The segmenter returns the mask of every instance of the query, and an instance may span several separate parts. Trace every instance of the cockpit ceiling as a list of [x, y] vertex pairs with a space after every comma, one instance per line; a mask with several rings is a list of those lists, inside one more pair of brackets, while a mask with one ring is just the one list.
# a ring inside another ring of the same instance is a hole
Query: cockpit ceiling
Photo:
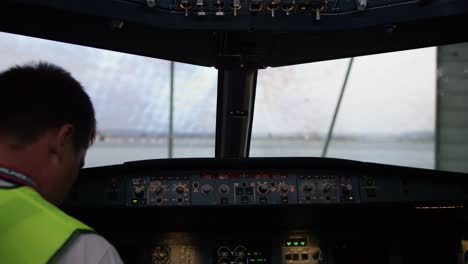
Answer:
[[[15, 33], [49, 39], [199, 65], [226, 68], [244, 66], [259, 68], [280, 66], [424, 47], [468, 41], [468, 35], [462, 34], [457, 29], [468, 23], [468, 2], [464, 0], [409, 1], [405, 0], [306, 0], [293, 2], [269, 0], [225, 0], [222, 11], [218, 10], [220, 0], [160, 0], [151, 5], [151, 0], [116, 1], [112, 0], [47, 0], [39, 2], [31, 0], [9, 0], [3, 2], [0, 11], [0, 31]], [[233, 6], [241, 6], [235, 13]]]

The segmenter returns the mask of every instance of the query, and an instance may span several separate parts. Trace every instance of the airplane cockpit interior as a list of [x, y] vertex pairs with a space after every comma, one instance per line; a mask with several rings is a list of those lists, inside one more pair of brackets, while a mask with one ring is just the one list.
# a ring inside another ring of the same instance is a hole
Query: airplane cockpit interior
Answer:
[[87, 164], [62, 207], [64, 211], [92, 227], [114, 245], [125, 263], [148, 264], [427, 264], [468, 264], [468, 0], [41, 0], [4, 0], [0, 5], [0, 71], [19, 62], [47, 60], [64, 67], [81, 81], [93, 100], [97, 112], [98, 132], [95, 143], [88, 151]]

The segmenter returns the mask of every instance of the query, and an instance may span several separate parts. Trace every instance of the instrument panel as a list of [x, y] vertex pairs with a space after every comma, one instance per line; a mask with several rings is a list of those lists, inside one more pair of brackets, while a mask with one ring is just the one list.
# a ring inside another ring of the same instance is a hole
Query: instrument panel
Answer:
[[216, 206], [280, 205], [354, 203], [359, 202], [360, 198], [358, 190], [360, 181], [359, 177], [343, 176], [326, 173], [316, 174], [308, 172], [302, 172], [290, 173], [286, 172], [240, 171], [219, 171], [217, 172], [182, 172], [176, 175], [171, 175], [171, 172], [162, 173], [157, 176], [139, 176], [133, 177], [129, 180], [127, 206], [141, 207], [146, 206]]
[[113, 243], [126, 263], [165, 264], [268, 264], [325, 264], [358, 263], [367, 264], [410, 263], [454, 263], [453, 258], [464, 258], [461, 245], [458, 255], [452, 255], [466, 225], [463, 212], [468, 199], [468, 178], [466, 174], [410, 168], [345, 160], [316, 158], [252, 158], [248, 159], [175, 159], [134, 162], [114, 166], [84, 169], [65, 206], [77, 218], [89, 223]]
[[[245, 159], [220, 160], [212, 159], [177, 159], [145, 161], [107, 167], [93, 168], [83, 170], [80, 179], [68, 199], [68, 204], [138, 208], [145, 207], [254, 207], [270, 206], [277, 207], [387, 204], [416, 206], [422, 208], [453, 207], [462, 206], [468, 199], [468, 177], [464, 174], [393, 166], [334, 159], [307, 158], [287, 159], [279, 158], [259, 159]], [[88, 192], [89, 196], [77, 195]]]
[[320, 242], [310, 230], [292, 230], [284, 232], [278, 230], [270, 233], [264, 233], [249, 234], [244, 232], [234, 233], [222, 233], [218, 234], [208, 233], [186, 232], [166, 232], [160, 233], [151, 240], [148, 247], [139, 251], [139, 255], [146, 256], [142, 258], [142, 263], [161, 264], [200, 264], [204, 263], [211, 264], [267, 264], [271, 263], [304, 264], [322, 264], [329, 263], [327, 257], [326, 250], [321, 248]]
[[210, 172], [183, 172], [169, 176], [172, 172], [163, 172], [158, 176], [130, 176], [126, 190], [126, 207], [181, 207], [190, 206], [194, 207], [205, 206], [292, 206], [325, 205], [363, 204], [382, 203], [422, 203], [426, 201], [437, 202], [451, 201], [450, 206], [468, 199], [468, 195], [456, 184], [443, 184], [439, 186], [430, 182], [425, 183], [409, 181], [397, 176], [393, 178], [384, 176], [379, 177], [370, 175], [349, 175], [340, 173], [301, 171], [294, 172], [280, 171], [214, 171]]

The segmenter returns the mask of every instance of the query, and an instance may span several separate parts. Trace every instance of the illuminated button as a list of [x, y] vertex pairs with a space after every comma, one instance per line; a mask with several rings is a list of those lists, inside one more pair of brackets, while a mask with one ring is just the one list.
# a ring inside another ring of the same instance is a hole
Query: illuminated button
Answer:
[[267, 197], [260, 197], [259, 201], [261, 202], [259, 203], [265, 204], [263, 203], [267, 203]]
[[285, 256], [285, 260], [292, 260], [292, 255], [290, 254], [286, 254]]
[[253, 188], [251, 187], [247, 187], [246, 189], [245, 187], [245, 191], [246, 195], [253, 195]]
[[139, 201], [138, 199], [132, 199], [131, 202], [133, 205], [137, 205]]
[[287, 242], [286, 243], [287, 246], [291, 246], [292, 244], [293, 243], [289, 241]]
[[309, 255], [307, 254], [302, 254], [301, 256], [301, 260], [308, 260], [309, 259]]
[[293, 260], [295, 261], [299, 260], [299, 254], [293, 254], [292, 257]]
[[300, 243], [296, 241], [294, 242], [293, 243], [294, 246], [298, 246], [299, 244]]
[[306, 242], [305, 241], [301, 241], [300, 244], [301, 246], [305, 246], [306, 244]]
[[239, 195], [244, 195], [244, 189], [242, 188], [237, 188], [236, 190], [236, 194]]

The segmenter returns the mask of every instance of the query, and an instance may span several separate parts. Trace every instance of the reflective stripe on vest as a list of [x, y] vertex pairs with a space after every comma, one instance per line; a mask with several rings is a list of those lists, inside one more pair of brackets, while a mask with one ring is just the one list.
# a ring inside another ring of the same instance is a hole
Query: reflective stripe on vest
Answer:
[[0, 263], [23, 263], [27, 264], [32, 263], [53, 263], [80, 232], [93, 232], [91, 228], [66, 214], [56, 207], [44, 199], [33, 189], [29, 187], [23, 186], [15, 188], [0, 188]]

